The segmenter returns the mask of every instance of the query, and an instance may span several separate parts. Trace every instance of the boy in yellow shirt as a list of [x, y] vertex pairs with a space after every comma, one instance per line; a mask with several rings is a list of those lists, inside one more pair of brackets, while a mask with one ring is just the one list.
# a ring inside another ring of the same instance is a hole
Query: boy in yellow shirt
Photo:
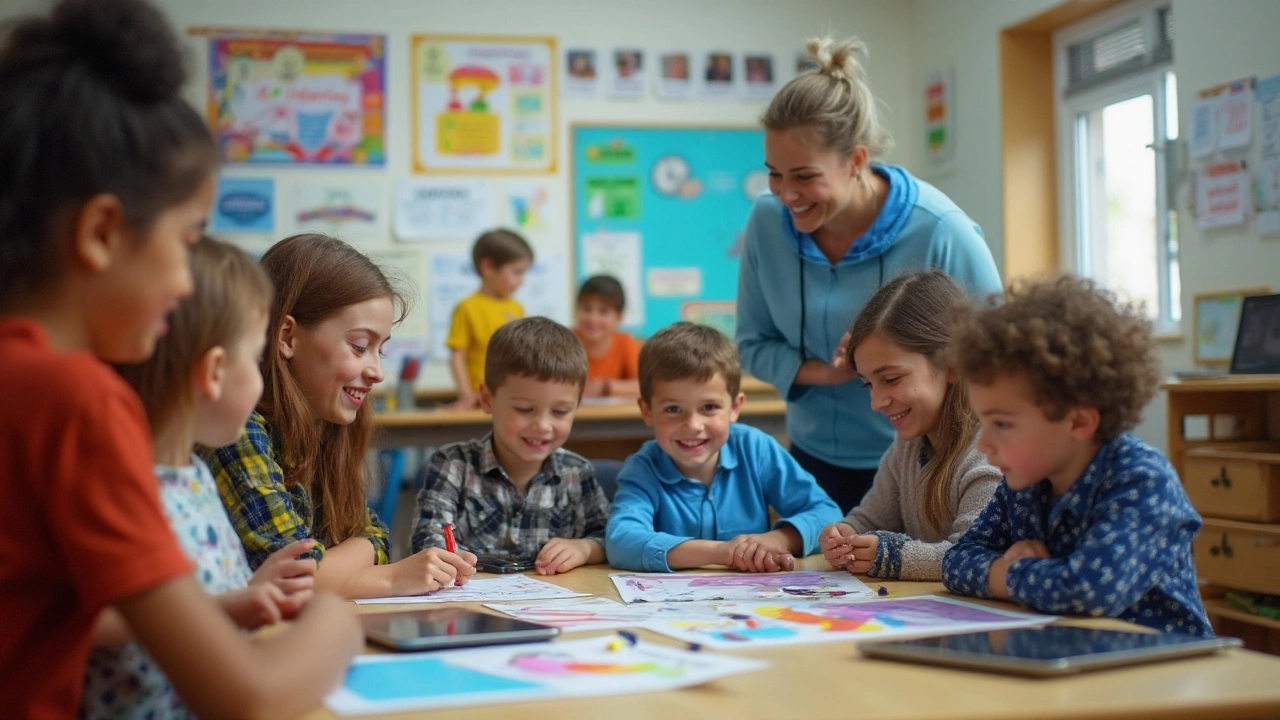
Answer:
[[483, 380], [487, 346], [494, 332], [505, 323], [524, 317], [523, 307], [512, 297], [521, 285], [534, 257], [532, 249], [525, 239], [512, 231], [500, 229], [483, 233], [475, 242], [472, 252], [474, 266], [481, 279], [481, 287], [477, 292], [460, 302], [454, 311], [451, 328], [446, 344], [452, 350], [451, 367], [458, 395], [454, 408], [467, 409], [477, 407], [479, 400], [478, 391]]

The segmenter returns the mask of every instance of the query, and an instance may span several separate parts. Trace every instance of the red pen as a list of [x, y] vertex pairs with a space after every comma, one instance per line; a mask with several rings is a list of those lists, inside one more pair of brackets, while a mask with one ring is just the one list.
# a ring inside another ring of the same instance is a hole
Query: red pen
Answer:
[[451, 553], [457, 553], [457, 548], [453, 532], [453, 527], [451, 523], [445, 523], [443, 529], [446, 550]]

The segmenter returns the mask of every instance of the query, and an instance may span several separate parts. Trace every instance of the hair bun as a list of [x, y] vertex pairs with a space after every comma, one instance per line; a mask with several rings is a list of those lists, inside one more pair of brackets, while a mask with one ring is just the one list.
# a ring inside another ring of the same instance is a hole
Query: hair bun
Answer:
[[186, 79], [184, 56], [178, 41], [161, 11], [145, 0], [63, 0], [54, 8], [51, 19], [51, 41], [70, 57], [83, 63], [89, 71], [135, 102], [159, 102], [176, 97]]
[[860, 40], [853, 38], [838, 42], [829, 37], [811, 38], [806, 43], [809, 54], [817, 66], [817, 71], [836, 79], [854, 82], [860, 79], [862, 72], [861, 58], [865, 58], [868, 53], [867, 46]]

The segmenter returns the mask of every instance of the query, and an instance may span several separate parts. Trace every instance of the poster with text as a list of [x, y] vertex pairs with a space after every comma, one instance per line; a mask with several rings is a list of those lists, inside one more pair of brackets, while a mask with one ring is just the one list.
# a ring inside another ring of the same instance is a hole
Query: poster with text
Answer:
[[443, 178], [415, 178], [398, 181], [396, 188], [395, 211], [395, 235], [401, 241], [471, 240], [494, 226], [491, 181], [484, 178], [449, 179]]
[[555, 39], [548, 37], [491, 37], [436, 35], [414, 35], [411, 46], [413, 166], [416, 172], [550, 173], [555, 171], [557, 84]]
[[1241, 161], [1222, 161], [1208, 164], [1201, 169], [1196, 183], [1198, 223], [1199, 229], [1210, 229], [1243, 224], [1245, 220], [1246, 205], [1248, 198], [1248, 178]]
[[217, 192], [210, 220], [210, 229], [215, 233], [272, 233], [275, 226], [274, 180], [270, 178], [246, 177], [220, 177], [217, 184]]
[[389, 201], [386, 184], [383, 180], [335, 177], [331, 179], [298, 179], [292, 183], [287, 232], [294, 234], [306, 232], [324, 233], [344, 239], [363, 239], [383, 241], [389, 238]]
[[384, 166], [385, 90], [385, 35], [328, 34], [299, 32], [196, 28], [191, 33], [209, 37], [209, 84], [207, 90], [207, 115], [223, 159], [227, 163], [326, 164], [353, 166]]

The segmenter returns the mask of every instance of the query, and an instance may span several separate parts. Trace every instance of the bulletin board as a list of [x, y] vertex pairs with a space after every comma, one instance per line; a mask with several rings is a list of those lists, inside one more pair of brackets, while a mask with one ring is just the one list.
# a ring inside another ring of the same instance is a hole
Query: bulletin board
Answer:
[[753, 198], [768, 190], [768, 177], [763, 165], [763, 130], [749, 127], [610, 125], [575, 125], [572, 129], [573, 250], [576, 283], [596, 274], [612, 274], [622, 282], [628, 298], [623, 327], [645, 338], [673, 322], [684, 319], [711, 325], [733, 336], [738, 265]]

